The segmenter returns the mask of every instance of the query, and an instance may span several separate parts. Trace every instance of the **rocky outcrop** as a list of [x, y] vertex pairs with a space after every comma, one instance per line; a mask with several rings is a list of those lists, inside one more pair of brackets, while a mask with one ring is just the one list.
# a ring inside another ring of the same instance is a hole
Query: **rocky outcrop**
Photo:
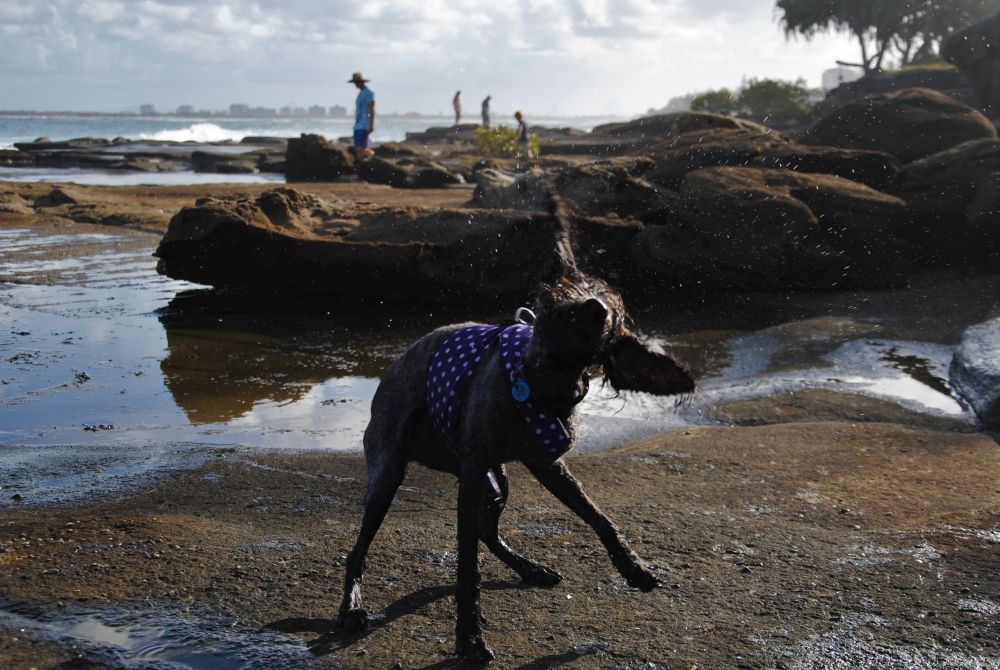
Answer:
[[42, 208], [59, 207], [65, 205], [76, 205], [79, 201], [78, 196], [62, 188], [54, 188], [46, 194], [36, 199], [32, 205], [36, 208]]
[[[524, 300], [530, 293], [552, 246], [553, 232], [548, 217], [515, 211], [383, 208], [323, 200], [288, 189], [274, 189], [254, 198], [204, 199], [176, 214], [157, 250], [159, 272], [172, 277], [217, 286], [252, 287], [256, 289], [330, 293], [360, 298], [487, 306]], [[581, 236], [592, 243], [619, 250], [616, 261], [620, 261], [637, 225], [619, 222], [581, 221]], [[612, 264], [599, 268], [604, 276], [614, 276], [620, 269]], [[604, 255], [581, 250], [581, 260], [602, 259]]]
[[922, 88], [935, 90], [966, 104], [976, 107], [977, 103], [972, 86], [963, 72], [957, 68], [942, 68], [936, 64], [930, 67], [911, 67], [896, 71], [869, 73], [860, 79], [842, 84], [827, 93], [826, 97], [814, 106], [813, 111], [814, 116], [826, 116], [841, 107], [874, 96], [882, 95], [909, 88]]
[[343, 176], [353, 174], [354, 157], [345, 147], [329, 142], [321, 136], [313, 134], [303, 134], [298, 138], [293, 138], [288, 141], [286, 153], [286, 180], [291, 181], [322, 181], [333, 180]]
[[464, 179], [458, 174], [450, 171], [441, 165], [425, 158], [413, 156], [404, 157], [397, 160], [388, 160], [376, 156], [355, 162], [355, 172], [360, 179], [371, 183], [388, 185], [397, 188], [443, 188], [447, 186], [464, 183]]
[[948, 37], [941, 45], [941, 55], [950, 62], [958, 66], [970, 81], [980, 104], [989, 112], [994, 115], [1000, 114], [1000, 52], [997, 45], [1000, 45], [1000, 11], [991, 16]]
[[194, 171], [227, 174], [249, 174], [258, 172], [258, 155], [242, 155], [222, 154], [200, 151], [194, 151], [191, 155], [191, 160]]
[[673, 205], [674, 218], [669, 225], [649, 226], [635, 239], [633, 254], [637, 271], [647, 276], [650, 284], [710, 288], [726, 287], [786, 289], [830, 289], [854, 286], [890, 285], [906, 273], [911, 253], [899, 234], [906, 222], [904, 201], [857, 183], [830, 175], [798, 173], [786, 170], [724, 167], [694, 171], [684, 179]]
[[965, 143], [906, 165], [893, 192], [909, 202], [913, 223], [909, 233], [920, 245], [942, 260], [972, 264], [985, 261], [995, 264], [995, 254], [1000, 252], [1000, 139], [985, 139]]
[[[673, 193], [632, 174], [629, 169], [648, 170], [649, 165], [638, 159], [566, 167], [553, 171], [549, 182], [554, 185], [557, 193], [570, 202], [577, 213], [592, 216], [613, 216], [642, 219], [664, 216], [669, 209]], [[473, 203], [481, 208], [545, 210], [547, 206], [547, 189], [540, 169], [518, 174], [512, 174], [485, 168], [477, 174], [477, 186], [473, 195]]]
[[993, 320], [974, 326], [965, 331], [952, 359], [949, 372], [951, 385], [964, 400], [974, 411], [986, 430], [1000, 431], [1000, 319]]
[[592, 135], [637, 139], [648, 145], [655, 144], [674, 136], [692, 132], [703, 132], [715, 129], [745, 130], [760, 133], [768, 133], [769, 129], [755, 122], [725, 115], [702, 112], [680, 112], [642, 117], [628, 122], [604, 124], [593, 128]]
[[996, 128], [982, 113], [941, 93], [927, 89], [906, 89], [892, 93], [869, 98], [840, 108], [819, 120], [800, 140], [805, 144], [830, 146], [853, 149], [884, 151], [907, 163], [950, 148], [967, 141], [997, 137]]
[[711, 128], [707, 130], [686, 132], [641, 152], [652, 161], [653, 167], [643, 174], [647, 180], [675, 190], [687, 174], [698, 169], [721, 166], [789, 169], [800, 172], [833, 174], [877, 188], [883, 188], [892, 182], [900, 171], [899, 161], [883, 151], [848, 149], [825, 146], [808, 146], [796, 143], [776, 132], [731, 128]]
[[482, 168], [476, 174], [476, 187], [473, 193], [472, 202], [474, 206], [487, 209], [526, 210], [543, 211], [547, 205], [546, 189], [542, 181], [543, 172], [535, 170], [515, 174], [491, 168]]

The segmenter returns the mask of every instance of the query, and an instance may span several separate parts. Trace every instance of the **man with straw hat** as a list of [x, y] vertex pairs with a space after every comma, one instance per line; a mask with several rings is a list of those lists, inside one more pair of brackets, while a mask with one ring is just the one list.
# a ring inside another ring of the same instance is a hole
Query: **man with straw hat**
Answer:
[[370, 134], [374, 132], [375, 114], [375, 101], [373, 91], [365, 85], [370, 81], [364, 78], [361, 72], [355, 72], [347, 83], [352, 83], [360, 90], [356, 100], [356, 110], [353, 137], [354, 150], [357, 161], [372, 156], [374, 152], [369, 148]]

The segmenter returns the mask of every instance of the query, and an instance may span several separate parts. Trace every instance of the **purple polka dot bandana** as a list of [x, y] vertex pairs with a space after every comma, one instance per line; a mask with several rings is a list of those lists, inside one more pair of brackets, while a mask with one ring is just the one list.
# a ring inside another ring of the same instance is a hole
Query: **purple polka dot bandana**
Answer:
[[515, 324], [505, 329], [501, 334], [501, 361], [506, 372], [515, 404], [526, 422], [530, 432], [553, 458], [557, 458], [567, 452], [571, 447], [571, 438], [563, 421], [536, 402], [522, 372], [523, 359], [533, 332], [533, 327], [523, 324]]
[[507, 375], [511, 397], [525, 421], [529, 430], [539, 443], [554, 459], [571, 449], [571, 438], [563, 421], [536, 404], [522, 372], [523, 357], [531, 338], [532, 327], [522, 324], [516, 324], [505, 328], [483, 325], [476, 325], [460, 329], [446, 338], [432, 357], [428, 370], [427, 385], [427, 400], [433, 424], [443, 434], [449, 447], [453, 446], [458, 418], [460, 390], [462, 386], [499, 341], [501, 361]]

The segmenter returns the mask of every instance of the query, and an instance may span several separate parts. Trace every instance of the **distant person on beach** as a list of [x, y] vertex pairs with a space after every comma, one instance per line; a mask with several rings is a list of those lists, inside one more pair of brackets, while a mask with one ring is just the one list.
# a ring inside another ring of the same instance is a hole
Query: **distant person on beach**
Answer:
[[481, 112], [482, 114], [482, 126], [486, 128], [490, 128], [490, 112], [491, 112], [490, 108], [491, 96], [487, 95], [485, 99], [482, 102]]
[[524, 119], [522, 112], [516, 110], [514, 117], [518, 123], [516, 134], [516, 151], [517, 155], [524, 155], [529, 159], [533, 158], [530, 146], [530, 138], [528, 126]]
[[453, 106], [455, 117], [455, 126], [457, 127], [460, 122], [462, 108], [461, 99], [461, 90], [455, 92], [453, 99]]
[[353, 83], [359, 90], [356, 100], [355, 122], [353, 132], [354, 151], [356, 159], [360, 160], [372, 156], [374, 152], [369, 148], [370, 142], [370, 136], [374, 131], [375, 118], [376, 114], [374, 93], [366, 85], [369, 80], [365, 79], [361, 72], [355, 72], [347, 83]]

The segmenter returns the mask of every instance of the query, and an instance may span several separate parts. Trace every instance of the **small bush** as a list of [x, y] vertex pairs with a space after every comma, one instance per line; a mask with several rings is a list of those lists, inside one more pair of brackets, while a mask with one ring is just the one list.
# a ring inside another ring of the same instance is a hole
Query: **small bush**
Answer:
[[[517, 136], [517, 129], [504, 125], [490, 127], [481, 127], [475, 130], [475, 143], [477, 151], [482, 154], [490, 156], [515, 156], [519, 148], [516, 140]], [[540, 143], [536, 133], [530, 131], [529, 136], [528, 148], [533, 156], [538, 156]]]
[[801, 121], [807, 117], [811, 111], [810, 93], [803, 79], [793, 82], [769, 79], [752, 79], [739, 95], [739, 106], [754, 119], [763, 122], [790, 122]]
[[709, 112], [723, 114], [733, 114], [739, 105], [736, 97], [728, 88], [723, 88], [716, 90], [712, 90], [696, 95], [691, 102], [691, 111]]

